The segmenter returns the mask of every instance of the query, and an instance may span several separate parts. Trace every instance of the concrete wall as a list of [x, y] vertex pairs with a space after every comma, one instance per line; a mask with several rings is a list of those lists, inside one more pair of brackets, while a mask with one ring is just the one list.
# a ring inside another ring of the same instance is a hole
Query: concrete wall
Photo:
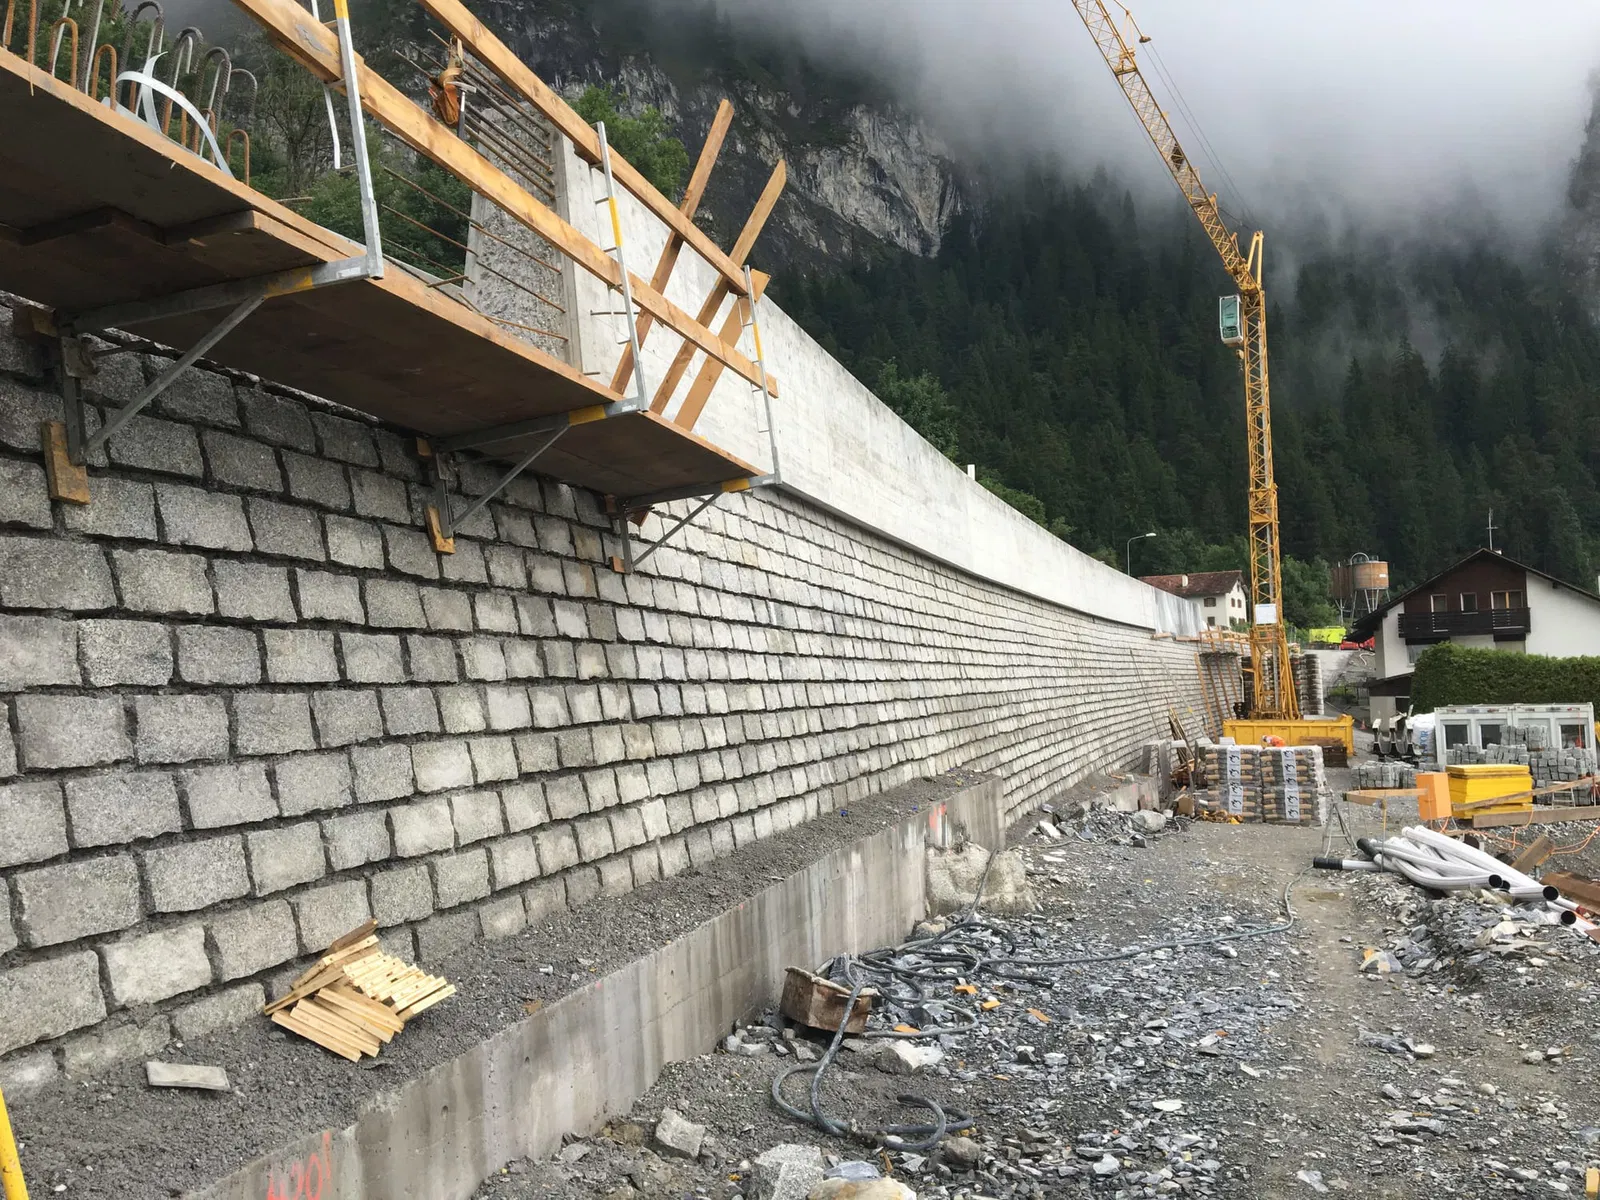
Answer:
[[[1192, 647], [1131, 623], [1095, 618], [953, 568], [789, 493], [731, 496], [632, 577], [609, 571], [613, 542], [593, 496], [525, 476], [462, 528], [454, 556], [435, 556], [421, 527], [426, 499], [411, 439], [256, 380], [196, 368], [124, 430], [90, 471], [93, 503], [83, 508], [47, 499], [37, 430], [61, 408], [39, 350], [0, 333], [0, 1087], [80, 1071], [252, 1015], [269, 985], [371, 912], [394, 951], [430, 960], [470, 938], [514, 933], [534, 914], [685, 869], [892, 784], [958, 766], [1000, 773], [1012, 813], [1165, 733], [1168, 700], [1199, 707]], [[162, 359], [122, 352], [102, 359], [90, 398], [122, 404], [161, 368]], [[464, 485], [480, 490], [492, 473], [468, 462]]]
[[[769, 300], [760, 307], [766, 362], [781, 384], [773, 422], [784, 490], [965, 572], [1083, 613], [1178, 634], [1194, 634], [1205, 624], [1196, 604], [1150, 587], [1062, 542], [988, 492], [924, 440]], [[726, 371], [694, 430], [763, 469], [771, 469], [774, 455], [755, 391], [742, 378]], [[622, 302], [586, 273], [576, 273], [578, 342], [583, 369], [608, 380], [621, 354], [626, 325], [593, 313], [619, 309]], [[570, 193], [564, 210], [598, 245], [611, 245], [602, 175], [581, 163], [565, 142], [566, 158], [561, 178]], [[668, 232], [664, 225], [629, 194], [621, 193], [627, 265], [634, 274], [649, 279]], [[692, 315], [697, 312], [718, 277], [702, 259], [685, 250], [665, 294]], [[646, 396], [653, 394], [682, 342], [676, 335], [657, 327], [644, 346]], [[674, 416], [704, 356], [699, 356], [666, 412]], [[739, 347], [753, 358], [754, 338], [746, 330]], [[711, 326], [719, 330], [730, 305], [725, 304]]]
[[626, 1112], [668, 1063], [704, 1053], [738, 1021], [751, 1018], [777, 997], [786, 967], [898, 943], [927, 911], [923, 844], [949, 844], [951, 828], [996, 829], [1003, 808], [999, 788], [992, 782], [976, 784], [851, 846], [836, 850], [669, 944], [562, 999], [410, 1083], [341, 1131], [319, 1131], [254, 1162], [197, 1195], [197, 1200], [260, 1200], [261, 1196], [291, 1194], [296, 1171], [326, 1181], [322, 1194], [353, 1200], [453, 1200], [468, 1197], [499, 1166], [518, 1157], [547, 1157], [559, 1149], [563, 1133], [590, 1133], [610, 1117]]
[[1524, 645], [1528, 653], [1559, 657], [1600, 654], [1600, 603], [1570, 588], [1556, 585], [1530, 573], [1526, 583], [1529, 610], [1529, 631]]

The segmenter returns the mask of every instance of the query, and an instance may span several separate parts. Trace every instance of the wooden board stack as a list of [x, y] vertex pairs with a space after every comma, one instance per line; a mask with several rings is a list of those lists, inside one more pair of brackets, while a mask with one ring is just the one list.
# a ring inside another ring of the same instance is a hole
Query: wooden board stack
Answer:
[[363, 1055], [374, 1057], [413, 1017], [456, 993], [453, 985], [377, 948], [376, 922], [370, 920], [335, 941], [323, 957], [295, 981], [288, 992], [263, 1010], [275, 1023], [353, 1062]]

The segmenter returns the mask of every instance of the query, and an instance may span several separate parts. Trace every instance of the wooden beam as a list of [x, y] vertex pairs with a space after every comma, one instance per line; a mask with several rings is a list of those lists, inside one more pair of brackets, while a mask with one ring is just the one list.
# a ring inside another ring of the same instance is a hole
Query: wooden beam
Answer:
[[[609, 286], [620, 287], [621, 275], [618, 264], [587, 236], [534, 199], [511, 178], [367, 66], [359, 55], [355, 57], [363, 108], [413, 149], [439, 164]], [[316, 22], [308, 11], [289, 0], [234, 0], [235, 4], [261, 24], [277, 45], [326, 82], [339, 82], [337, 39], [334, 34]], [[642, 280], [630, 273], [631, 290], [638, 306], [755, 385], [760, 386], [760, 373], [753, 363]]]
[[[711, 173], [733, 118], [734, 108], [726, 98], [720, 104], [679, 207], [686, 218], [693, 219], [710, 179]], [[664, 293], [684, 243], [683, 239], [675, 230], [670, 233], [658, 259], [651, 281], [653, 287]], [[634, 367], [632, 346], [625, 346], [612, 380], [611, 389], [621, 394], [627, 387]], [[636, 324], [636, 341], [642, 348], [652, 324], [652, 318], [648, 313], [639, 315]]]
[[1536, 826], [1563, 823], [1570, 821], [1591, 821], [1600, 820], [1600, 806], [1578, 807], [1540, 807], [1516, 812], [1477, 814], [1470, 818], [1473, 828]]
[[[592, 165], [600, 163], [599, 139], [594, 129], [546, 84], [458, 0], [421, 0], [422, 6], [482, 62], [497, 73], [572, 141], [580, 156]], [[718, 271], [736, 294], [744, 294], [744, 285], [738, 262], [722, 251], [634, 167], [613, 151], [611, 155], [613, 177]]]
[[1554, 851], [1554, 844], [1548, 836], [1541, 834], [1515, 857], [1511, 863], [1512, 869], [1525, 874], [1529, 874], [1548, 859]]
[[1591, 911], [1600, 912], [1600, 883], [1587, 877], [1568, 872], [1549, 872], [1539, 882], [1556, 887], [1564, 898], [1571, 899]]
[[[764, 189], [736, 241], [733, 253], [739, 262], [743, 264], [774, 208], [786, 183], [786, 164], [781, 160], [774, 169]], [[685, 343], [674, 358], [657, 389], [651, 404], [652, 411], [663, 413], [692, 360], [695, 348]], [[709, 325], [730, 293], [724, 281], [719, 280], [699, 310], [698, 321]]]
[[[703, 365], [673, 421], [683, 429], [691, 431], [722, 375], [722, 365], [708, 359]], [[748, 302], [745, 298], [737, 298], [727, 317], [721, 332], [724, 337], [738, 337], [743, 328]], [[764, 293], [769, 277], [763, 273], [752, 272], [752, 278], [755, 284], [755, 295], [758, 300]]]

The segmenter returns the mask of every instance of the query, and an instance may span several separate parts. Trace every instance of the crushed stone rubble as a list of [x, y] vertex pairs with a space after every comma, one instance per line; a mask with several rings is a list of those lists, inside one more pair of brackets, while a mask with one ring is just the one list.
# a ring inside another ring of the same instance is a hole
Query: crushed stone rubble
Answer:
[[[1169, 1196], [1584, 1196], [1587, 1169], [1600, 1163], [1600, 1098], [1590, 1061], [1599, 1044], [1600, 948], [1537, 910], [1456, 893], [1439, 899], [1386, 875], [1340, 876], [1336, 893], [1309, 876], [1290, 894], [1298, 921], [1289, 931], [1115, 956], [1127, 948], [1207, 938], [1281, 923], [1283, 887], [1315, 853], [1320, 830], [1165, 821], [1074, 804], [1030, 818], [1017, 850], [1037, 907], [1017, 915], [937, 916], [920, 925], [892, 962], [905, 971], [948, 974], [891, 992], [863, 1036], [844, 1036], [818, 1088], [820, 1111], [849, 1129], [837, 1138], [774, 1107], [772, 1080], [788, 1071], [782, 1094], [804, 1117], [815, 1067], [827, 1056], [833, 1032], [799, 1027], [775, 1010], [729, 1033], [713, 1054], [670, 1066], [629, 1116], [549, 1161], [513, 1164], [479, 1191], [480, 1200], [677, 1197], [711, 1200], [1031, 1200], [1070, 1195], [1139, 1200]], [[934, 1126], [927, 1100], [951, 1119], [931, 1146], [905, 1145], [881, 1137], [883, 1128]], [[900, 1023], [957, 1030], [922, 1039], [870, 1037]], [[1028, 968], [1017, 963], [1088, 955], [1110, 960]], [[974, 956], [1011, 962], [973, 970]]]

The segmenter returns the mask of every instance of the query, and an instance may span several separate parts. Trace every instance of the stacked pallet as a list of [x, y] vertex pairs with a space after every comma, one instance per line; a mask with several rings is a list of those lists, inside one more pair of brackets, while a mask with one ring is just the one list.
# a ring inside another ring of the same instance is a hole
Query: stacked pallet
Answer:
[[275, 1023], [351, 1061], [376, 1055], [415, 1016], [456, 993], [454, 985], [379, 949], [375, 922], [371, 920], [335, 941], [321, 959], [294, 981], [288, 992], [263, 1010]]
[[1325, 818], [1331, 797], [1320, 746], [1273, 747], [1202, 742], [1199, 747], [1201, 773], [1223, 813], [1247, 822], [1261, 821], [1319, 825]]
[[1263, 747], [1260, 756], [1262, 781], [1261, 790], [1261, 814], [1264, 821], [1300, 824], [1321, 823], [1329, 796], [1324, 770], [1321, 748], [1314, 746]]
[[1452, 815], [1459, 819], [1499, 813], [1531, 811], [1534, 781], [1527, 766], [1514, 764], [1471, 764], [1447, 766], [1448, 789], [1452, 807]]
[[1206, 784], [1217, 793], [1222, 811], [1231, 816], [1246, 820], [1259, 820], [1259, 768], [1257, 747], [1202, 742], [1200, 746], [1201, 765]]

